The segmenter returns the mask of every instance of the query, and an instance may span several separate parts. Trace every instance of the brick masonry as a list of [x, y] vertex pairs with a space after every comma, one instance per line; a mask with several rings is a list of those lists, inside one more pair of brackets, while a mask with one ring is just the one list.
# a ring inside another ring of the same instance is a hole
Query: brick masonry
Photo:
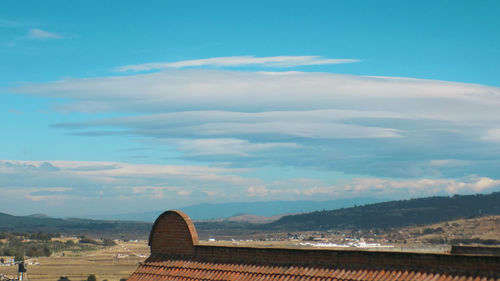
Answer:
[[151, 256], [149, 260], [165, 259], [172, 260], [190, 260], [205, 261], [209, 263], [242, 264], [266, 264], [276, 266], [329, 267], [357, 269], [397, 270], [421, 272], [437, 272], [449, 274], [468, 274], [488, 276], [500, 276], [500, 256], [460, 254], [433, 254], [373, 251], [317, 249], [292, 249], [270, 248], [234, 247], [199, 245], [196, 230], [190, 218], [181, 211], [167, 211], [158, 218], [153, 226], [150, 236], [149, 244], [151, 248]]
[[180, 254], [191, 255], [195, 253], [194, 246], [198, 244], [198, 238], [196, 230], [190, 218], [183, 212], [173, 210], [175, 211], [167, 211], [160, 215], [155, 222], [152, 228], [149, 239], [149, 247], [150, 245], [152, 255], [159, 254]]

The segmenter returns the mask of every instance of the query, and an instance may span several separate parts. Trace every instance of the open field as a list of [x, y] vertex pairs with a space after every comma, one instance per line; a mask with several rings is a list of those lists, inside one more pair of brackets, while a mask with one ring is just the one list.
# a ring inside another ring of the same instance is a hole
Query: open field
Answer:
[[396, 238], [400, 240], [404, 239], [411, 243], [428, 243], [431, 241], [447, 241], [472, 239], [491, 240], [500, 240], [500, 215], [493, 216], [485, 216], [476, 218], [460, 219], [428, 225], [402, 228], [395, 232], [386, 234], [384, 238]]
[[[118, 281], [122, 278], [128, 278], [133, 271], [137, 268], [139, 262], [143, 262], [149, 255], [149, 249], [147, 245], [147, 241], [141, 240], [137, 242], [118, 242], [118, 246], [98, 249], [100, 250], [81, 252], [71, 252], [67, 251], [54, 254], [50, 257], [30, 258], [25, 261], [33, 264], [27, 266], [27, 276], [28, 280], [39, 281], [56, 281], [62, 276], [66, 276], [73, 281], [79, 281], [86, 280], [89, 274], [95, 274], [98, 281], [106, 280], [111, 281]], [[305, 248], [314, 248], [298, 245], [298, 241], [215, 241], [211, 242], [207, 241], [200, 241], [200, 244], [209, 245], [228, 246], [251, 247]], [[17, 271], [17, 266], [0, 266], [0, 273], [4, 274], [8, 277], [14, 277]], [[433, 248], [435, 249], [427, 249], [427, 252], [443, 252], [443, 249]], [[391, 251], [410, 250], [410, 249], [393, 248], [391, 249], [382, 249]], [[3, 257], [8, 260], [13, 257]], [[342, 249], [345, 250], [356, 250], [355, 248], [351, 249]], [[369, 251], [374, 249], [363, 249]]]
[[[491, 239], [500, 240], [500, 216], [486, 216], [477, 218], [462, 219], [422, 226], [409, 227], [382, 231], [375, 236], [369, 231], [357, 233], [329, 231], [325, 232], [297, 232], [293, 234], [303, 238], [297, 239], [286, 238], [291, 234], [284, 232], [249, 234], [242, 237], [235, 236], [222, 238], [226, 241], [219, 240], [223, 237], [217, 237], [217, 241], [200, 241], [200, 244], [223, 246], [256, 247], [300, 248], [323, 248], [336, 249], [332, 247], [322, 247], [301, 244], [301, 242], [315, 242], [306, 240], [311, 237], [324, 237], [327, 242], [341, 243], [344, 234], [371, 239], [384, 245], [392, 245], [392, 248], [342, 248], [342, 250], [391, 251], [445, 253], [450, 251], [450, 245], [446, 243], [430, 243], [431, 240], [445, 240], [466, 238]], [[122, 278], [127, 278], [137, 267], [139, 262], [144, 261], [149, 255], [149, 249], [145, 240], [140, 240], [136, 242], [120, 242], [115, 246], [110, 247], [96, 246], [100, 249], [88, 251], [70, 251], [58, 252], [49, 257], [31, 258], [26, 260], [28, 267], [28, 279], [35, 281], [56, 281], [62, 276], [66, 276], [73, 281], [83, 281], [91, 274], [96, 274], [97, 280], [117, 281]], [[0, 266], [0, 273], [13, 278], [17, 271], [17, 266]], [[77, 242], [74, 238], [66, 237], [52, 239], [62, 241], [73, 240]], [[204, 236], [213, 237], [209, 231]], [[13, 257], [3, 257], [7, 261]]]
[[[57, 280], [62, 276], [66, 276], [73, 281], [77, 281], [86, 280], [89, 274], [95, 274], [98, 280], [117, 281], [122, 278], [127, 278], [137, 267], [139, 262], [144, 261], [149, 255], [149, 249], [147, 245], [147, 241], [140, 241], [138, 242], [118, 242], [117, 246], [92, 251], [75, 253], [71, 252], [57, 253], [49, 257], [32, 258], [25, 261], [28, 263], [33, 263], [33, 265], [28, 265], [27, 268], [28, 279], [35, 281], [53, 281]], [[17, 266], [0, 266], [0, 272], [9, 277], [13, 277], [17, 271]], [[34, 264], [39, 262], [39, 266]]]
[[[66, 276], [73, 281], [79, 281], [86, 280], [89, 274], [95, 274], [98, 281], [106, 280], [111, 281], [118, 281], [122, 278], [127, 278], [137, 267], [139, 262], [143, 262], [149, 255], [149, 249], [147, 245], [147, 241], [141, 240], [137, 242], [118, 242], [117, 246], [99, 249], [94, 251], [76, 252], [71, 252], [67, 251], [54, 254], [50, 257], [30, 258], [25, 261], [33, 264], [27, 266], [27, 276], [28, 280], [39, 281], [56, 281], [62, 276]], [[226, 241], [200, 241], [200, 244], [226, 246], [257, 247], [301, 248], [308, 248], [303, 246], [298, 246], [298, 241], [240, 241], [236, 242]], [[0, 266], [0, 273], [4, 274], [8, 277], [14, 277], [17, 271], [17, 266]], [[3, 257], [8, 260], [13, 257]], [[438, 249], [433, 252], [440, 252]]]

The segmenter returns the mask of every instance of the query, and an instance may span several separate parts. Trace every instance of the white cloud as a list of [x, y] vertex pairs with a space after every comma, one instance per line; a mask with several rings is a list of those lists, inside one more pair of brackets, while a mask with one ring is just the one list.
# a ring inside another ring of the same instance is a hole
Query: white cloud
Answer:
[[[177, 182], [185, 184], [191, 183], [218, 184], [238, 184], [246, 180], [233, 174], [246, 172], [246, 169], [241, 169], [218, 167], [195, 166], [157, 165], [135, 164], [120, 162], [97, 162], [75, 161], [32, 161], [0, 160], [0, 188], [11, 187], [27, 188], [36, 187], [51, 188], [59, 182], [65, 179], [73, 185], [77, 186], [88, 185], [119, 187], [128, 186], [132, 187], [143, 186], [149, 186], [145, 183]], [[54, 191], [47, 188], [45, 191]]]
[[314, 187], [303, 191], [304, 195], [310, 196], [322, 194], [333, 196], [348, 192], [352, 195], [365, 195], [391, 196], [400, 193], [409, 195], [413, 197], [420, 196], [428, 196], [436, 194], [468, 194], [488, 191], [492, 191], [496, 188], [500, 187], [500, 180], [483, 177], [470, 176], [470, 177], [458, 179], [432, 179], [398, 180], [391, 180], [379, 178], [356, 178], [343, 185]]
[[500, 103], [500, 88], [469, 84], [417, 79], [354, 76], [323, 73], [291, 73], [283, 75], [271, 75], [264, 73], [211, 70], [169, 70], [164, 72], [138, 75], [82, 79], [71, 79], [48, 83], [29, 84], [10, 90], [14, 92], [47, 97], [67, 99], [71, 102], [60, 106], [60, 110], [92, 112], [165, 112], [205, 110], [224, 110], [245, 112], [270, 111], [341, 109], [359, 111], [377, 111], [388, 112], [412, 118], [419, 118], [458, 121], [477, 124], [481, 122], [500, 121], [500, 116], [496, 113]]
[[245, 135], [274, 134], [284, 135], [303, 138], [320, 139], [368, 138], [385, 138], [400, 137], [398, 130], [385, 128], [370, 127], [326, 122], [318, 123], [308, 123], [304, 122], [298, 123], [276, 122], [263, 122], [254, 124], [246, 123], [227, 122], [225, 123], [215, 123], [198, 125], [191, 128], [186, 128], [186, 130], [192, 129], [204, 134], [211, 136]]
[[[87, 213], [109, 211], [111, 207], [115, 213], [130, 212], [131, 207], [140, 207], [149, 209], [176, 208], [203, 202], [231, 202], [262, 200], [320, 200], [361, 197], [404, 198], [438, 195], [461, 194], [496, 191], [500, 189], [500, 180], [486, 177], [470, 176], [465, 178], [447, 179], [436, 179], [426, 178], [410, 180], [397, 180], [371, 177], [366, 178], [339, 179], [332, 183], [312, 177], [292, 178], [285, 176], [277, 180], [262, 180], [257, 178], [254, 170], [219, 167], [160, 165], [146, 165], [117, 162], [47, 161], [26, 161], [0, 160], [0, 200], [4, 208], [16, 209], [16, 205], [23, 205], [23, 209], [41, 205], [45, 208], [55, 206], [69, 210], [73, 213]], [[243, 172], [250, 172], [251, 177], [242, 177]], [[146, 207], [144, 200], [148, 202]]]
[[79, 123], [63, 123], [57, 126], [66, 127], [83, 127], [120, 125], [124, 123], [132, 124], [134, 126], [147, 124], [151, 127], [174, 127], [181, 123], [184, 125], [194, 125], [199, 124], [202, 119], [209, 123], [231, 122], [246, 123], [256, 123], [276, 121], [294, 122], [335, 123], [344, 120], [359, 118], [395, 118], [402, 119], [404, 115], [391, 112], [383, 111], [328, 109], [322, 109], [320, 110], [295, 110], [279, 111], [257, 112], [250, 112], [214, 111], [188, 111], [158, 114], [150, 114], [146, 115], [116, 118], [101, 119]]
[[180, 196], [187, 196], [191, 194], [193, 192], [178, 187], [164, 186], [141, 186], [137, 187], [133, 187], [132, 190], [133, 194], [143, 195], [148, 193], [152, 193], [151, 194], [154, 199], [163, 199], [165, 196], [165, 192], [172, 193], [173, 193]]
[[26, 38], [30, 39], [41, 40], [54, 39], [58, 39], [62, 38], [62, 36], [58, 34], [50, 32], [36, 28], [30, 28], [26, 36]]
[[222, 155], [231, 155], [245, 157], [251, 157], [254, 152], [259, 152], [282, 148], [298, 148], [299, 144], [289, 143], [249, 143], [248, 141], [237, 139], [223, 139], [184, 139], [176, 141], [179, 150], [187, 153], [188, 156], [199, 156]]
[[23, 192], [24, 197], [32, 201], [38, 202], [41, 201], [45, 201], [49, 204], [53, 205], [54, 204], [60, 204], [61, 202], [69, 199], [69, 196], [63, 193], [73, 190], [72, 188], [62, 187], [53, 187], [49, 188], [36, 188], [27, 190]]
[[[220, 144], [224, 146], [242, 144], [242, 140], [230, 141], [231, 137], [255, 135], [269, 135], [319, 139], [374, 138], [388, 138], [401, 137], [400, 130], [370, 126], [365, 126], [350, 124], [343, 124], [342, 121], [358, 118], [399, 118], [398, 114], [387, 112], [336, 110], [311, 110], [307, 111], [278, 111], [254, 113], [250, 113], [219, 111], [204, 111], [184, 112], [104, 119], [78, 123], [64, 123], [55, 125], [56, 127], [77, 129], [97, 127], [111, 127], [129, 129], [128, 133], [132, 134], [147, 135], [162, 138], [172, 138], [193, 137], [206, 138], [217, 137], [222, 139], [203, 139], [198, 141], [180, 142], [184, 147], [193, 144], [206, 146]], [[246, 142], [247, 149], [253, 150], [273, 147], [294, 146], [288, 143], [260, 144], [250, 144]]]
[[289, 179], [284, 181], [270, 182], [265, 184], [248, 186], [246, 189], [246, 195], [250, 197], [257, 197], [269, 199], [279, 199], [285, 196], [292, 196], [292, 198], [324, 200], [324, 199], [358, 197], [401, 198], [411, 198], [437, 195], [469, 194], [483, 192], [490, 192], [499, 190], [500, 186], [500, 181], [485, 177], [472, 176], [455, 179], [427, 179], [429, 178], [410, 180], [394, 180], [379, 178], [357, 178], [342, 180], [332, 185], [328, 185], [321, 181], [306, 179]]
[[265, 186], [259, 185], [261, 186], [249, 186], [246, 190], [247, 196], [252, 197], [264, 197], [268, 195], [269, 191], [269, 189]]
[[157, 69], [174, 68], [199, 67], [205, 66], [220, 67], [253, 66], [251, 65], [266, 67], [292, 67], [310, 65], [316, 65], [339, 64], [359, 62], [361, 60], [353, 59], [336, 59], [326, 58], [319, 56], [284, 56], [264, 57], [242, 56], [233, 56], [231, 57], [217, 57], [204, 59], [188, 60], [173, 62], [158, 62], [134, 65], [128, 65], [120, 67], [115, 70], [118, 72], [159, 70]]
[[[4, 209], [20, 210], [19, 206], [23, 205], [26, 210], [35, 208], [39, 206], [45, 207], [55, 205], [69, 211], [66, 215], [104, 212], [109, 213], [113, 207], [113, 213], [128, 212], [132, 209], [142, 208], [148, 210], [152, 209], [175, 208], [200, 203], [208, 198], [216, 202], [220, 200], [241, 200], [245, 198], [244, 191], [247, 186], [262, 183], [259, 179], [241, 176], [250, 169], [239, 169], [223, 167], [218, 167], [179, 165], [148, 165], [119, 162], [54, 161], [34, 161], [0, 160], [0, 202]], [[115, 200], [128, 200], [128, 205], [123, 205]], [[148, 204], [144, 205], [144, 200], [149, 200]], [[87, 208], [92, 205], [92, 209]]]
[[[169, 69], [160, 73], [81, 79], [70, 79], [47, 83], [28, 84], [10, 90], [14, 92], [65, 100], [57, 108], [62, 111], [78, 111], [100, 113], [116, 112], [134, 116], [109, 119], [100, 119], [70, 124], [57, 124], [60, 128], [72, 129], [74, 134], [89, 136], [111, 135], [144, 137], [173, 145], [186, 159], [210, 162], [231, 162], [234, 167], [252, 167], [270, 165], [318, 168], [351, 174], [381, 177], [456, 177], [471, 173], [495, 179], [500, 163], [500, 151], [495, 140], [500, 119], [500, 88], [480, 85], [430, 80], [393, 77], [372, 77], [323, 73], [288, 72], [284, 73], [231, 71], [200, 69]], [[443, 162], [442, 158], [454, 161]]]
[[500, 128], [494, 128], [487, 130], [487, 131], [485, 135], [480, 138], [485, 141], [500, 142]]

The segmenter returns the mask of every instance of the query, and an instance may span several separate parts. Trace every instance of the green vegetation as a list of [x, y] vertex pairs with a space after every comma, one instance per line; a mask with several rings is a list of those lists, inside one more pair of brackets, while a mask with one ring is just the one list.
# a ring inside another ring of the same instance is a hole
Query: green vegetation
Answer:
[[53, 252], [70, 251], [84, 251], [97, 249], [97, 247], [107, 247], [117, 245], [112, 239], [103, 239], [102, 241], [98, 241], [82, 236], [78, 239], [78, 243], [72, 240], [68, 240], [65, 242], [51, 238], [59, 238], [61, 235], [56, 235], [44, 233], [16, 233], [2, 232], [0, 235], [0, 239], [5, 239], [7, 243], [0, 243], [0, 256], [14, 256], [16, 261], [24, 260], [24, 256], [31, 257], [50, 256]]
[[110, 238], [123, 238], [127, 237], [144, 238], [148, 237], [152, 224], [144, 222], [120, 221], [112, 221], [81, 219], [62, 219], [36, 216], [15, 216], [3, 213], [0, 213], [0, 231], [9, 232], [45, 233], [45, 235], [56, 234], [63, 234], [67, 236], [75, 236], [84, 234], [89, 235]]
[[116, 244], [116, 242], [114, 240], [106, 238], [104, 238], [102, 242], [102, 245], [107, 246], [115, 246]]
[[[227, 236], [247, 235], [277, 232], [300, 231], [310, 231], [347, 230], [384, 232], [390, 229], [411, 226], [424, 225], [464, 218], [482, 217], [486, 215], [500, 215], [500, 191], [487, 195], [457, 195], [450, 197], [432, 197], [386, 202], [333, 210], [326, 210], [294, 215], [285, 216], [274, 222], [266, 224], [253, 224], [245, 222], [195, 222], [196, 227], [200, 234], [208, 233], [222, 237]], [[443, 228], [425, 228], [421, 234], [440, 234]], [[484, 241], [484, 243], [494, 243], [494, 241]]]
[[[450, 197], [432, 197], [397, 201], [393, 201], [328, 211], [320, 211], [304, 214], [285, 216], [275, 222], [265, 225], [266, 228], [277, 230], [281, 229], [286, 230], [324, 230], [336, 228], [370, 229], [374, 228], [397, 227], [415, 225], [422, 225], [463, 218], [470, 218], [488, 215], [496, 215], [500, 214], [500, 192], [496, 192], [488, 195], [457, 195]], [[427, 229], [426, 231], [430, 233], [441, 230], [435, 230]]]
[[96, 245], [101, 244], [98, 241], [88, 238], [84, 236], [80, 238], [79, 241], [80, 244], [87, 244]]
[[[264, 224], [255, 224], [244, 222], [225, 221], [221, 222], [195, 222], [199, 234], [207, 233], [229, 239], [233, 236], [258, 234], [276, 232], [301, 231], [322, 231], [334, 229], [359, 230], [378, 229], [382, 231], [393, 228], [430, 224], [463, 218], [471, 218], [489, 215], [500, 215], [500, 191], [487, 195], [457, 195], [450, 197], [433, 197], [395, 201], [331, 210], [326, 210], [296, 215], [285, 216], [275, 222]], [[56, 237], [61, 233], [67, 236], [85, 235], [106, 238], [99, 242], [83, 236], [77, 246], [72, 240], [62, 244], [52, 244], [47, 247], [54, 252], [64, 248], [70, 248], [76, 251], [83, 250], [87, 247], [114, 246], [114, 241], [109, 238], [118, 238], [123, 240], [143, 238], [147, 238], [153, 224], [140, 222], [87, 220], [79, 219], [57, 219], [44, 217], [22, 216], [13, 216], [0, 213], [0, 231], [30, 232], [23, 235], [26, 240], [46, 241], [48, 244], [51, 237]], [[36, 244], [32, 249], [23, 249], [22, 253], [26, 255], [31, 254], [42, 255], [47, 253], [40, 244]], [[432, 229], [423, 229], [426, 234], [439, 234], [443, 230], [438, 228]], [[4, 245], [0, 244], [0, 249], [9, 248], [18, 248]]]
[[15, 261], [20, 261], [24, 260], [24, 256], [34, 257], [45, 256], [51, 256], [53, 249], [58, 247], [50, 240], [53, 236], [40, 233], [27, 234], [23, 235], [18, 233], [4, 233], [6, 232], [0, 234], [0, 239], [5, 239], [8, 241], [4, 244], [0, 245], [0, 256], [14, 256]]

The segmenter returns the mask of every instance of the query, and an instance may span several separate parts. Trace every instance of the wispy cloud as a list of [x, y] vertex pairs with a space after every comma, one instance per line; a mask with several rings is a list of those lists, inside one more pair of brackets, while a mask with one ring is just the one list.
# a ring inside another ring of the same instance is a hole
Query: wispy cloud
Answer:
[[375, 77], [301, 72], [273, 73], [192, 69], [186, 70], [171, 69], [158, 73], [84, 79], [72, 79], [21, 86], [10, 91], [54, 98], [62, 98], [68, 101], [57, 108], [62, 111], [105, 112], [120, 112], [135, 116], [93, 120], [84, 122], [57, 124], [56, 127], [72, 130], [72, 134], [86, 136], [136, 136], [156, 141], [149, 144], [157, 148], [167, 146], [176, 150], [183, 159], [213, 163], [230, 162], [233, 167], [259, 167], [267, 165], [318, 168], [350, 174], [384, 177], [455, 177], [470, 173], [497, 179], [500, 160], [496, 130], [500, 121], [500, 88], [480, 85], [430, 80], [393, 77]]
[[242, 157], [251, 157], [255, 153], [261, 153], [267, 151], [280, 149], [289, 149], [298, 148], [300, 145], [293, 143], [251, 143], [245, 140], [237, 139], [229, 139], [220, 138], [216, 139], [184, 139], [173, 141], [181, 152], [185, 152], [187, 156], [211, 156], [232, 155]]
[[[29, 210], [41, 205], [44, 210], [51, 206], [65, 211], [65, 215], [88, 213], [109, 213], [109, 206], [113, 206], [113, 212], [130, 212], [141, 208], [156, 209], [178, 208], [187, 205], [205, 202], [272, 200], [318, 200], [359, 197], [404, 198], [433, 195], [445, 195], [497, 191], [500, 187], [500, 180], [487, 177], [470, 176], [454, 179], [434, 179], [430, 178], [394, 180], [374, 177], [337, 179], [332, 182], [308, 177], [295, 178], [286, 176], [282, 178], [264, 180], [256, 177], [253, 169], [238, 169], [222, 167], [163, 165], [146, 165], [121, 162], [49, 161], [32, 161], [0, 160], [0, 203], [6, 210], [20, 204]], [[149, 203], [145, 207], [144, 199]], [[90, 204], [93, 210], [87, 209]]]
[[193, 110], [224, 110], [253, 112], [258, 111], [332, 109], [383, 111], [401, 113], [408, 116], [445, 120], [479, 121], [500, 120], [497, 109], [500, 105], [500, 88], [471, 84], [419, 79], [356, 76], [325, 73], [290, 73], [279, 75], [271, 75], [267, 73], [212, 70], [170, 70], [159, 73], [84, 79], [70, 79], [47, 83], [34, 83], [11, 89], [12, 92], [24, 93], [47, 97], [68, 99], [74, 102], [65, 105], [62, 109], [78, 111], [99, 112], [165, 112]]
[[54, 187], [50, 188], [39, 188], [29, 189], [25, 191], [25, 197], [29, 200], [37, 202], [40, 201], [46, 201], [50, 204], [58, 204], [62, 201], [68, 200], [70, 198], [64, 193], [71, 191], [73, 188], [59, 187]]
[[14, 114], [19, 115], [23, 114], [24, 113], [20, 111], [15, 109], [8, 109], [9, 112]]
[[227, 67], [250, 66], [255, 66], [281, 68], [312, 65], [319, 65], [340, 64], [360, 62], [358, 59], [336, 59], [326, 58], [319, 56], [284, 56], [264, 57], [242, 56], [234, 56], [230, 57], [217, 57], [204, 59], [188, 60], [173, 62], [157, 62], [142, 64], [128, 65], [117, 68], [115, 71], [120, 72], [134, 71], [132, 72], [155, 70], [170, 68], [176, 68], [199, 67], [207, 66], [212, 67]]
[[63, 37], [62, 36], [56, 33], [51, 32], [36, 28], [32, 28], [28, 30], [28, 32], [25, 38], [36, 40], [41, 40], [56, 39], [60, 39]]
[[357, 178], [342, 186], [338, 187], [328, 187], [320, 189], [310, 189], [305, 192], [310, 194], [321, 193], [326, 193], [335, 191], [354, 192], [358, 194], [367, 193], [392, 194], [401, 192], [415, 196], [426, 194], [446, 194], [469, 193], [475, 193], [494, 190], [500, 186], [500, 181], [485, 177], [470, 176], [465, 178], [453, 179], [427, 179], [401, 180], [391, 180], [376, 178]]
[[484, 136], [481, 137], [481, 139], [487, 141], [500, 142], [500, 128], [491, 128], [493, 129], [489, 129]]
[[166, 194], [172, 194], [172, 193], [178, 196], [188, 196], [194, 191], [190, 190], [187, 190], [186, 188], [167, 186], [140, 186], [132, 188], [132, 193], [137, 195], [138, 194], [143, 195], [147, 194], [151, 194], [154, 199], [162, 199], [164, 198]]
[[139, 200], [151, 198], [162, 199], [164, 193], [166, 202], [179, 206], [179, 204], [188, 204], [193, 198], [188, 195], [206, 192], [223, 195], [226, 188], [238, 188], [260, 181], [257, 179], [245, 178], [237, 174], [248, 172], [248, 169], [237, 169], [233, 168], [186, 165], [156, 165], [134, 164], [122, 162], [51, 161], [32, 161], [0, 160], [0, 192], [3, 196], [6, 191], [15, 191], [12, 197], [8, 196], [0, 199], [4, 205], [14, 198], [25, 199], [31, 201], [40, 202], [52, 199], [69, 200], [73, 202], [68, 204], [77, 204], [74, 199], [79, 197], [79, 201], [103, 199], [115, 200], [120, 196], [125, 196], [130, 199]]
[[[54, 161], [32, 161], [0, 160], [0, 203], [5, 210], [12, 208], [19, 204], [24, 204], [28, 210], [40, 205], [44, 209], [55, 200], [58, 206], [65, 210], [65, 215], [87, 213], [109, 212], [110, 204], [116, 211], [125, 212], [142, 207], [155, 209], [176, 208], [195, 203], [199, 203], [211, 196], [215, 201], [224, 199], [241, 201], [243, 197], [241, 191], [248, 185], [260, 184], [260, 180], [255, 178], [247, 178], [240, 175], [250, 171], [246, 169], [239, 169], [220, 167], [213, 167], [190, 165], [146, 165], [117, 162]], [[92, 210], [88, 210], [88, 205], [92, 206]], [[143, 203], [148, 200], [147, 206]]]
[[[395, 138], [402, 137], [402, 131], [395, 129], [342, 123], [343, 120], [349, 120], [357, 118], [394, 118], [401, 117], [397, 114], [386, 112], [337, 110], [312, 110], [308, 111], [276, 111], [256, 113], [248, 113], [221, 111], [204, 111], [182, 112], [97, 120], [81, 123], [64, 123], [53, 125], [56, 127], [72, 129], [111, 127], [126, 129], [115, 132], [121, 134], [147, 135], [159, 138], [221, 138], [228, 142], [230, 137], [242, 137], [254, 135], [266, 136], [269, 140], [277, 140], [284, 137], [293, 138], [322, 139], [349, 139], [380, 138]], [[212, 140], [205, 142], [203, 144], [215, 144]], [[95, 132], [86, 132], [91, 136]], [[225, 144], [236, 144], [231, 141]]]
[[[288, 195], [305, 198], [319, 198], [322, 196], [329, 198], [335, 198], [368, 196], [402, 198], [436, 195], [467, 194], [482, 192], [491, 192], [500, 189], [500, 181], [485, 177], [472, 176], [455, 179], [428, 179], [392, 180], [380, 178], [356, 178], [340, 181], [333, 185], [327, 185], [323, 182], [319, 181], [310, 181], [306, 179], [295, 179], [285, 182], [280, 182], [270, 183], [266, 185], [255, 185], [247, 187], [246, 192], [249, 197], [256, 197], [279, 198], [279, 196]], [[292, 185], [294, 188], [286, 188], [286, 185]]]

